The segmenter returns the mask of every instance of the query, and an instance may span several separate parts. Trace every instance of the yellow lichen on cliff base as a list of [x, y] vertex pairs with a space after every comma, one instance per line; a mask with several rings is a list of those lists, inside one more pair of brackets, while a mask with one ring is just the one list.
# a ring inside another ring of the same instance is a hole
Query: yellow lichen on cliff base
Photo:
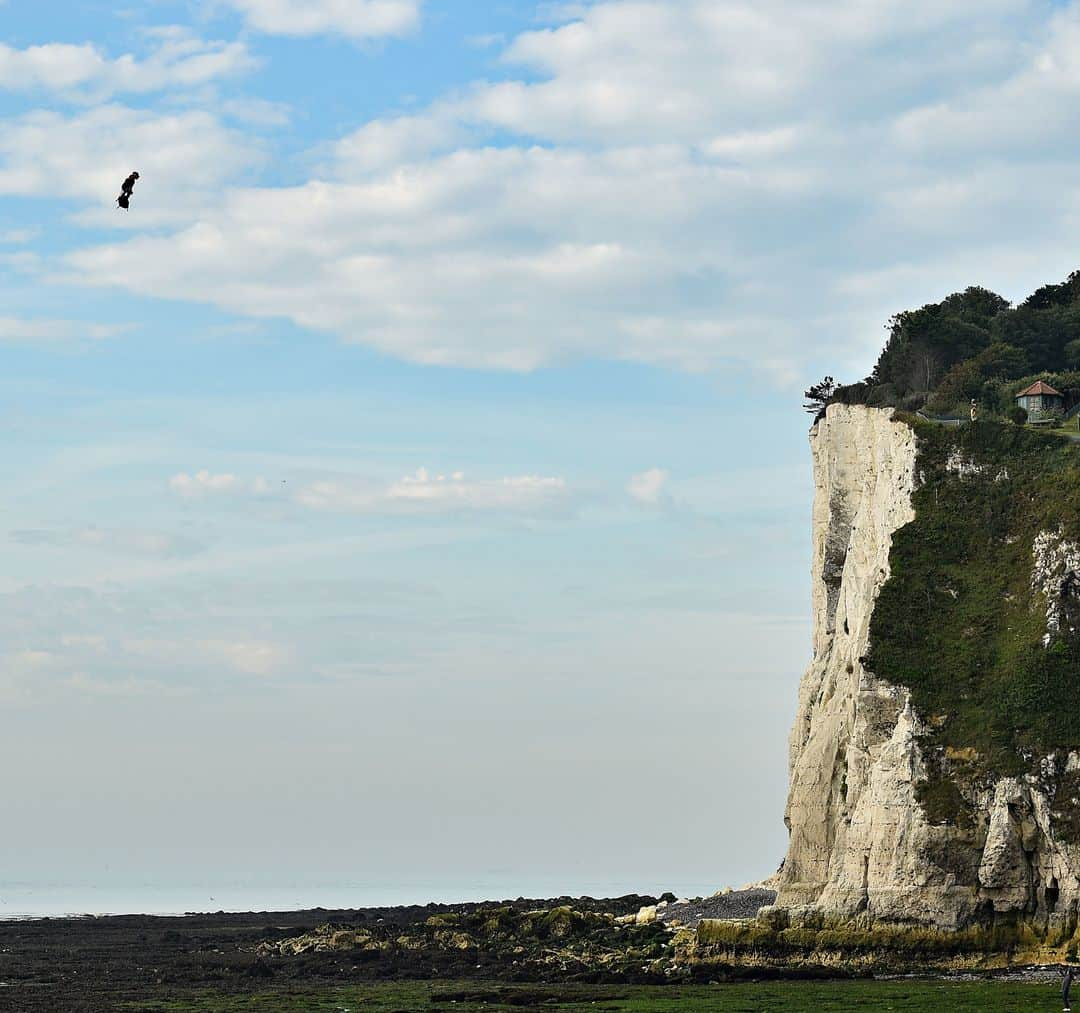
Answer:
[[928, 969], [947, 971], [996, 969], [1010, 966], [1063, 962], [1076, 952], [1076, 939], [1050, 941], [1033, 926], [1018, 924], [945, 931], [923, 926], [875, 923], [859, 919], [845, 921], [816, 918], [806, 924], [788, 924], [785, 919], [769, 917], [742, 921], [703, 920], [694, 931], [681, 932], [675, 943], [680, 964], [759, 967], [778, 966], [815, 966], [858, 973]]

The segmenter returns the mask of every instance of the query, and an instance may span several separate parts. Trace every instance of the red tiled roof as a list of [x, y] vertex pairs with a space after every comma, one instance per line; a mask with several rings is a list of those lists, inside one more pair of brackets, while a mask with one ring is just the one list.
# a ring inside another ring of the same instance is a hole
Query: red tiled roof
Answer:
[[1048, 384], [1041, 380], [1036, 382], [1023, 391], [1019, 392], [1018, 397], [1033, 395], [1045, 395], [1064, 396]]

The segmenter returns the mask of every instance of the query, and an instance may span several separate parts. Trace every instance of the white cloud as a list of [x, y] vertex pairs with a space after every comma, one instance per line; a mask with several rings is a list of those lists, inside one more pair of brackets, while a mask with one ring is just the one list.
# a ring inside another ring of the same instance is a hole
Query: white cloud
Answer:
[[261, 476], [248, 480], [242, 479], [231, 473], [212, 473], [208, 470], [204, 469], [192, 474], [182, 472], [174, 475], [169, 479], [169, 485], [173, 492], [183, 498], [192, 499], [217, 495], [248, 496], [263, 497], [277, 492], [268, 480]]
[[36, 253], [28, 251], [21, 251], [16, 253], [0, 254], [0, 263], [5, 265], [22, 274], [32, 274], [38, 271], [42, 265], [42, 257]]
[[526, 475], [473, 480], [461, 472], [438, 475], [420, 467], [416, 472], [388, 482], [359, 476], [336, 477], [311, 481], [293, 488], [284, 484], [275, 487], [263, 477], [247, 480], [230, 473], [214, 474], [205, 470], [192, 474], [180, 473], [170, 478], [169, 485], [176, 494], [187, 499], [205, 498], [213, 495], [267, 497], [289, 501], [306, 508], [330, 512], [365, 514], [416, 514], [476, 511], [507, 512], [547, 511], [566, 508], [573, 496], [564, 478]]
[[[75, 115], [39, 110], [4, 122], [0, 137], [0, 194], [68, 198], [91, 202], [82, 220], [135, 228], [170, 221], [190, 221], [193, 214], [202, 212], [208, 202], [260, 160], [259, 149], [249, 137], [223, 126], [212, 114], [198, 110], [166, 114], [108, 104]], [[114, 204], [122, 180], [135, 168], [141, 173], [130, 217], [119, 213]]]
[[30, 228], [25, 229], [16, 229], [0, 232], [0, 243], [14, 245], [19, 245], [30, 242], [39, 235], [39, 230]]
[[179, 585], [147, 586], [102, 592], [75, 586], [60, 586], [45, 581], [0, 595], [0, 697], [27, 701], [53, 698], [75, 691], [103, 695], [175, 694], [218, 689], [223, 678], [276, 678], [297, 672], [299, 645], [283, 635], [258, 609], [245, 609], [245, 605], [262, 600], [251, 590], [227, 593], [210, 609], [201, 594], [194, 596]]
[[133, 639], [124, 641], [120, 646], [126, 654], [156, 663], [183, 656], [191, 663], [221, 667], [236, 673], [263, 677], [273, 675], [288, 661], [289, 651], [281, 645], [265, 641], [246, 640], [242, 641], [211, 639], [187, 641], [177, 641], [169, 639]]
[[0, 90], [26, 91], [49, 90], [87, 95], [98, 99], [121, 92], [139, 93], [174, 88], [192, 88], [251, 69], [256, 64], [243, 42], [204, 41], [179, 28], [165, 28], [154, 32], [155, 47], [144, 60], [128, 53], [112, 60], [93, 44], [52, 43], [19, 49], [0, 43]]
[[[751, 366], [793, 385], [809, 360], [865, 361], [880, 343], [880, 325], [893, 311], [977, 281], [1019, 296], [1029, 277], [1006, 274], [1003, 258], [989, 256], [988, 234], [1008, 227], [1009, 245], [1041, 266], [1033, 280], [1043, 282], [1074, 255], [1074, 219], [1080, 218], [1080, 180], [1067, 170], [1080, 119], [1080, 72], [1075, 70], [1080, 4], [1052, 16], [1033, 0], [963, 0], [945, 5], [927, 0], [842, 0], [826, 7], [783, 0], [605, 0], [569, 13], [570, 22], [518, 36], [503, 54], [514, 81], [482, 82], [402, 118], [375, 120], [337, 142], [327, 170], [301, 186], [237, 189], [174, 232], [77, 251], [68, 262], [87, 284], [123, 286], [140, 294], [205, 302], [248, 318], [280, 317], [410, 361], [523, 370], [574, 359], [621, 359], [692, 370]], [[905, 276], [927, 260], [930, 234], [938, 269], [910, 288], [862, 287], [859, 278]], [[284, 18], [285, 8], [251, 1], [251, 17]]]
[[75, 692], [92, 696], [112, 698], [118, 697], [169, 696], [178, 696], [187, 695], [190, 691], [185, 687], [172, 685], [158, 680], [142, 679], [131, 677], [119, 679], [94, 677], [84, 672], [76, 672], [64, 681], [65, 688]]
[[634, 499], [645, 504], [654, 505], [659, 502], [663, 494], [664, 488], [669, 477], [669, 472], [663, 469], [653, 468], [632, 476], [627, 486], [627, 492]]
[[704, 153], [713, 158], [737, 160], [768, 159], [794, 149], [802, 142], [806, 140], [803, 127], [795, 125], [778, 127], [764, 130], [749, 130], [721, 135], [705, 142], [702, 146]]
[[417, 472], [385, 485], [370, 483], [330, 481], [312, 483], [301, 490], [297, 496], [298, 503], [313, 509], [357, 513], [413, 513], [471, 511], [530, 511], [566, 505], [568, 489], [564, 478], [529, 475], [483, 480], [471, 480], [459, 472], [448, 475], [432, 474], [420, 467]]
[[185, 498], [195, 498], [218, 493], [233, 493], [241, 491], [242, 484], [236, 476], [229, 473], [213, 474], [204, 469], [193, 474], [181, 473], [172, 476], [169, 481], [170, 488], [179, 495]]
[[221, 0], [227, 5], [243, 13], [251, 27], [266, 33], [296, 36], [308, 36], [324, 34], [339, 34], [356, 39], [404, 35], [418, 26], [420, 17], [420, 0], [289, 0]]
[[[216, 216], [168, 238], [144, 238], [76, 253], [70, 262], [85, 279], [100, 284], [122, 284], [138, 292], [208, 301], [248, 316], [280, 316], [417, 362], [529, 369], [553, 360], [592, 355], [700, 366], [715, 360], [715, 348], [694, 349], [670, 336], [683, 329], [724, 329], [731, 325], [707, 323], [700, 305], [672, 306], [664, 342], [638, 342], [638, 326], [672, 304], [674, 291], [711, 266], [713, 238], [692, 233], [693, 218], [722, 194], [720, 172], [687, 164], [679, 152], [663, 150], [604, 156], [536, 149], [486, 150], [453, 153], [427, 165], [363, 183], [312, 183], [298, 188], [249, 190], [233, 194]], [[760, 179], [729, 182], [746, 190], [765, 182]], [[681, 232], [681, 257], [666, 247]]]
[[280, 645], [264, 642], [201, 641], [197, 647], [212, 657], [219, 657], [232, 669], [243, 674], [262, 676], [272, 675], [281, 668], [287, 657], [287, 652]]
[[62, 653], [38, 647], [28, 647], [0, 653], [0, 700], [11, 701], [29, 700], [48, 680], [62, 677], [66, 669], [66, 659]]
[[424, 115], [373, 120], [337, 143], [334, 148], [335, 159], [332, 169], [336, 176], [355, 179], [359, 176], [392, 170], [399, 165], [413, 163], [434, 153], [451, 149], [468, 136], [465, 127], [456, 117], [452, 108], [435, 109]]
[[1077, 151], [1071, 135], [1080, 120], [1077, 110], [1077, 98], [1080, 91], [1080, 5], [1074, 4], [1052, 16], [1041, 45], [1028, 52], [1011, 73], [963, 93], [943, 97], [905, 112], [895, 123], [895, 141], [909, 158], [1006, 158], [1027, 159], [1042, 154], [1045, 142], [1056, 135], [1067, 150]]
[[220, 103], [218, 107], [223, 114], [235, 120], [257, 126], [267, 127], [282, 126], [289, 122], [291, 115], [291, 108], [283, 103], [253, 98], [243, 98], [239, 99], [230, 99]]
[[49, 530], [33, 529], [12, 531], [10, 538], [13, 543], [30, 546], [50, 546], [64, 548], [82, 548], [95, 549], [114, 554], [156, 558], [168, 558], [185, 557], [197, 554], [204, 547], [197, 541], [187, 537], [159, 531], [134, 529], [85, 527], [74, 529]]
[[61, 636], [61, 643], [64, 647], [71, 648], [86, 648], [94, 651], [99, 652], [105, 649], [107, 645], [106, 637], [99, 635], [65, 634]]
[[123, 331], [124, 327], [117, 325], [94, 324], [71, 320], [35, 318], [0, 317], [0, 343], [14, 344], [23, 343], [58, 342], [83, 339], [100, 340], [115, 336]]
[[27, 649], [8, 656], [10, 660], [17, 670], [25, 672], [37, 672], [55, 668], [60, 662], [59, 657], [52, 651]]
[[481, 49], [488, 48], [503, 44], [506, 40], [506, 36], [501, 33], [487, 33], [468, 36], [465, 41], [471, 46]]
[[[694, 144], [719, 131], [741, 133], [796, 118], [804, 122], [815, 108], [825, 115], [849, 114], [866, 100], [906, 86], [908, 77], [921, 75], [923, 82], [963, 78], [991, 58], [978, 45], [1014, 13], [1032, 9], [1027, 0], [991, 0], [986, 5], [964, 0], [944, 5], [927, 0], [839, 0], [826, 6], [779, 0], [608, 0], [578, 12], [567, 25], [520, 34], [503, 55], [506, 64], [521, 65], [547, 79], [536, 82], [513, 81], [482, 87], [475, 96], [482, 116], [502, 126], [546, 138], [649, 144], [660, 138]], [[945, 36], [966, 48], [950, 51], [940, 44]], [[850, 88], [851, 79], [861, 80], [862, 89]]]

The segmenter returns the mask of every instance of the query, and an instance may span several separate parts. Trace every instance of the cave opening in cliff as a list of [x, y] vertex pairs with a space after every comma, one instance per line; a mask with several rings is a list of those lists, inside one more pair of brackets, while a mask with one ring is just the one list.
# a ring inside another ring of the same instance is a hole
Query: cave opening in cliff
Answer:
[[1052, 914], [1055, 912], [1059, 898], [1059, 887], [1056, 878], [1052, 878], [1045, 889], [1044, 897], [1047, 913]]

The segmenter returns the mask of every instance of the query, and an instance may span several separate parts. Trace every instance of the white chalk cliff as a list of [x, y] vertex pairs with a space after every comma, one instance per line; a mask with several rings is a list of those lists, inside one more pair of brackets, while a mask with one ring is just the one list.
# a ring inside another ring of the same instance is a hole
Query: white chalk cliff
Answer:
[[[886, 683], [862, 667], [875, 601], [888, 575], [893, 533], [915, 518], [911, 499], [919, 481], [916, 434], [888, 410], [833, 404], [811, 434], [816, 490], [813, 512], [813, 658], [801, 682], [798, 711], [790, 741], [790, 787], [785, 819], [790, 831], [789, 849], [778, 879], [777, 905], [797, 915], [862, 916], [886, 922], [915, 922], [949, 929], [997, 919], [1027, 921], [1040, 927], [1073, 930], [1080, 898], [1080, 848], [1056, 840], [1050, 815], [1061, 759], [1047, 758], [1039, 775], [1005, 778], [966, 793], [975, 815], [974, 826], [931, 825], [916, 797], [916, 786], [926, 775], [918, 734], [934, 716], [916, 714], [906, 689]], [[1053, 583], [1056, 573], [1073, 562], [1077, 547], [1048, 532], [1033, 548], [1033, 582]], [[1049, 596], [1048, 626], [1066, 621]], [[1074, 753], [1066, 767], [1080, 766]]]

